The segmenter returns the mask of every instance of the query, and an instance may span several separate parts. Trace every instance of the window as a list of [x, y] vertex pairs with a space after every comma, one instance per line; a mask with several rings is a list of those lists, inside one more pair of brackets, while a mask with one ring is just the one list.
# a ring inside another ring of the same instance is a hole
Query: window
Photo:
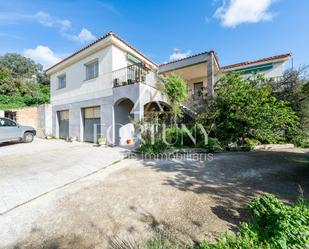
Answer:
[[61, 89], [66, 87], [66, 75], [64, 74], [59, 76], [58, 77], [58, 89]]
[[199, 83], [194, 83], [194, 95], [199, 96], [203, 95], [202, 94], [203, 86], [203, 82], [197, 82]]
[[15, 122], [8, 119], [0, 118], [0, 126], [2, 127], [7, 126], [5, 127], [10, 126], [16, 126], [16, 123]]
[[86, 71], [86, 80], [88, 80], [98, 77], [98, 62], [96, 59], [96, 61], [86, 64], [85, 63]]

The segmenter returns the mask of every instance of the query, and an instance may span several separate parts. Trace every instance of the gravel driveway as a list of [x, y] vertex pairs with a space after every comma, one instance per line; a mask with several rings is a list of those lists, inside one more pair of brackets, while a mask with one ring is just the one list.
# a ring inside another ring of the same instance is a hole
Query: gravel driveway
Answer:
[[[75, 249], [110, 248], [121, 241], [129, 241], [133, 243], [144, 240], [155, 231], [161, 230], [178, 241], [191, 243], [205, 239], [213, 240], [222, 232], [227, 231], [234, 232], [239, 222], [248, 216], [243, 207], [247, 201], [255, 195], [267, 192], [272, 193], [285, 201], [294, 201], [298, 195], [298, 183], [302, 186], [307, 197], [309, 192], [309, 161], [308, 154], [294, 150], [282, 152], [270, 152], [228, 153], [216, 154], [212, 162], [182, 161], [176, 160], [146, 161], [134, 159], [126, 159], [109, 167], [55, 190], [0, 216], [0, 248], [45, 249]], [[103, 148], [94, 148], [89, 145], [74, 144], [64, 146], [77, 146], [80, 159], [85, 163], [95, 159], [90, 156], [84, 159], [88, 154]], [[75, 160], [70, 163], [81, 165], [81, 161]], [[69, 159], [66, 164], [70, 165]]]

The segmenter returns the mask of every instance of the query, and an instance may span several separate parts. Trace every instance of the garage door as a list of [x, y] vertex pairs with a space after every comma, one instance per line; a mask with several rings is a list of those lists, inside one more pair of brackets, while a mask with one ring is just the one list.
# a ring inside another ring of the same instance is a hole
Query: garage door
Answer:
[[[100, 125], [101, 121], [100, 116], [100, 107], [91, 107], [89, 108], [85, 108], [83, 109], [84, 125], [84, 141], [87, 142], [97, 142], [97, 138], [100, 134]], [[97, 131], [95, 135], [95, 128], [96, 126]], [[98, 135], [97, 136], [97, 137], [94, 136]]]
[[69, 137], [69, 111], [67, 110], [63, 111], [58, 111], [59, 130], [59, 138], [65, 138]]

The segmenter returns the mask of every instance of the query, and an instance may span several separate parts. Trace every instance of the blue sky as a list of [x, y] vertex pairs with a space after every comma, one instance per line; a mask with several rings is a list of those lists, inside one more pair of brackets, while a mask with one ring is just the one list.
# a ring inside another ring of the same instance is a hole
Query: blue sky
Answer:
[[11, 52], [21, 53], [43, 64], [47, 67], [84, 46], [108, 32], [112, 31], [159, 64], [174, 59], [204, 51], [215, 50], [219, 58], [220, 66], [248, 60], [252, 60], [287, 52], [292, 52], [295, 66], [309, 63], [309, 0], [301, 0], [190, 0], [135, 1], [117, 0], [113, 1], [97, 0], [82, 1], [64, 0], [43, 1], [33, 0], [12, 0], [8, 1], [0, 0], [0, 54]]

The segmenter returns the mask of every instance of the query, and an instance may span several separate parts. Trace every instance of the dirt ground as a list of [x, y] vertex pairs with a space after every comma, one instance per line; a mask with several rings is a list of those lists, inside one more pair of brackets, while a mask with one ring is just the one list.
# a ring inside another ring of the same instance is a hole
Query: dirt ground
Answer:
[[219, 234], [226, 231], [235, 232], [240, 221], [247, 218], [248, 214], [244, 207], [247, 202], [254, 196], [263, 193], [272, 193], [286, 202], [294, 201], [299, 194], [299, 185], [304, 191], [305, 196], [309, 197], [309, 154], [296, 150], [279, 152], [243, 152], [215, 154], [214, 159], [210, 162], [167, 160], [162, 161], [123, 160], [120, 168], [103, 179], [98, 176], [94, 182], [91, 178], [84, 181], [79, 188], [59, 195], [52, 203], [45, 202], [45, 206], [39, 203], [29, 203], [27, 210], [18, 214], [18, 210], [6, 219], [12, 218], [12, 226], [20, 221], [22, 217], [43, 207], [45, 211], [26, 222], [25, 227], [29, 227], [29, 232], [24, 232], [19, 241], [2, 248], [27, 249], [69, 249], [116, 248], [120, 241], [128, 241], [133, 244], [145, 240], [157, 230], [164, 231], [170, 238], [187, 243], [192, 243], [206, 239], [214, 240]]

